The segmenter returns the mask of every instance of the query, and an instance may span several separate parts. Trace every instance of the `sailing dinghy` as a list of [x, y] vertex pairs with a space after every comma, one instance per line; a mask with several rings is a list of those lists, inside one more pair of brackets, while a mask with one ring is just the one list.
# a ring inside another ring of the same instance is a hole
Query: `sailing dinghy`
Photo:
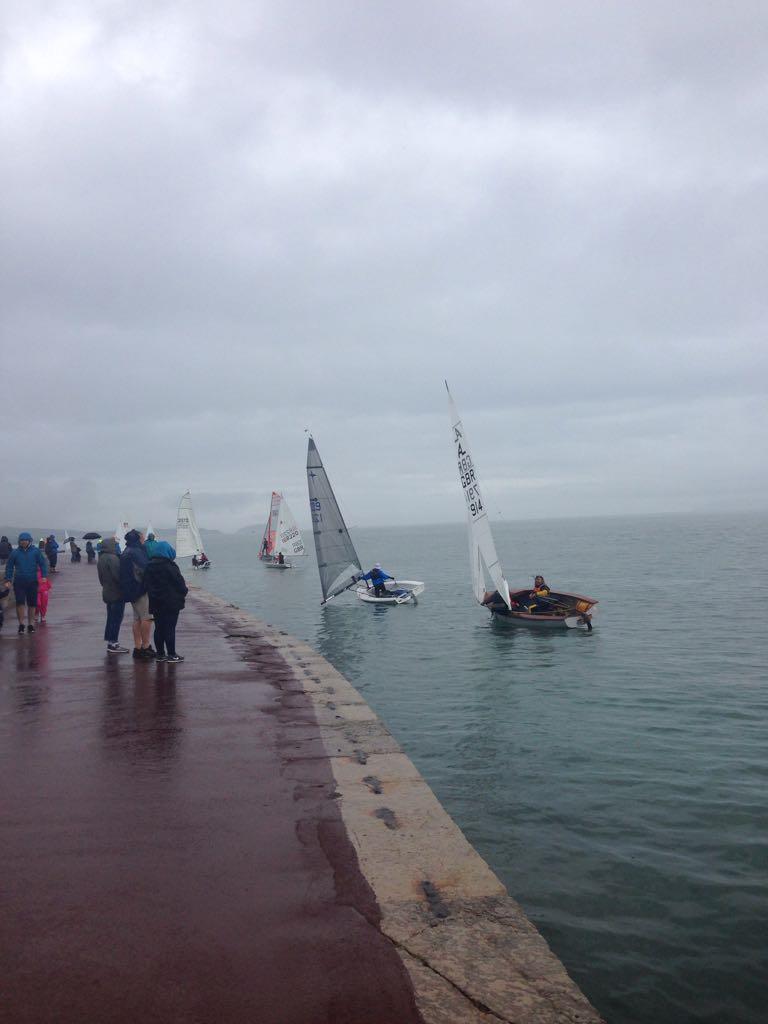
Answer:
[[[464, 429], [446, 382], [454, 442], [460, 479], [467, 507], [469, 545], [473, 590], [478, 603], [487, 607], [493, 615], [511, 623], [536, 628], [584, 628], [591, 631], [591, 610], [598, 601], [581, 595], [551, 591], [546, 599], [536, 602], [548, 610], [538, 606], [534, 612], [530, 610], [530, 588], [510, 591], [496, 550], [486, 509], [481, 493], [476, 470], [468, 445]], [[486, 591], [486, 570], [496, 589], [490, 593]]]
[[272, 491], [269, 516], [260, 547], [259, 557], [265, 564], [267, 568], [281, 569], [290, 569], [295, 567], [286, 557], [293, 556], [302, 556], [306, 553], [302, 537], [292, 513], [281, 493]]
[[115, 532], [115, 538], [120, 547], [121, 552], [126, 550], [126, 544], [125, 535], [129, 532], [131, 528], [128, 521], [124, 520], [119, 522]]
[[180, 500], [177, 517], [176, 540], [176, 558], [193, 557], [192, 568], [196, 570], [208, 570], [213, 563], [205, 556], [200, 532], [193, 509], [190, 492], [186, 491]]
[[362, 566], [344, 521], [314, 440], [310, 436], [308, 446], [307, 471], [310, 511], [323, 599], [322, 604], [358, 584], [355, 595], [366, 603], [385, 605], [397, 605], [416, 602], [416, 597], [426, 588], [422, 581], [388, 580], [385, 584], [387, 596], [376, 597], [372, 589], [360, 581]]

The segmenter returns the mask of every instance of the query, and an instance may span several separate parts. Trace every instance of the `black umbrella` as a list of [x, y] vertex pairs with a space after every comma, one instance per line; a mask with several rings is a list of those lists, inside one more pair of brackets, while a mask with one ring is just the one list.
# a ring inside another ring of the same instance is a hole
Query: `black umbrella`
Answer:
[[101, 534], [96, 532], [91, 531], [83, 535], [83, 540], [96, 540], [101, 539]]

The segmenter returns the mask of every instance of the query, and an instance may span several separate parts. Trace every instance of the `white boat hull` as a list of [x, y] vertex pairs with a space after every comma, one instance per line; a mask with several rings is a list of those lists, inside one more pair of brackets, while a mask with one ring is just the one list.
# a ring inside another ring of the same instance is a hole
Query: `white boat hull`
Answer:
[[357, 587], [355, 593], [360, 600], [366, 603], [385, 605], [396, 605], [408, 603], [416, 603], [416, 598], [425, 590], [425, 583], [420, 581], [404, 580], [386, 581], [385, 585], [388, 595], [379, 597], [375, 595], [373, 587], [368, 587], [364, 585]]
[[265, 567], [269, 569], [274, 569], [283, 570], [292, 569], [295, 567], [291, 564], [286, 562], [282, 564], [275, 562], [265, 562]]
[[212, 567], [212, 563], [210, 561], [202, 565], [192, 565], [192, 569], [195, 571], [204, 571], [209, 569]]

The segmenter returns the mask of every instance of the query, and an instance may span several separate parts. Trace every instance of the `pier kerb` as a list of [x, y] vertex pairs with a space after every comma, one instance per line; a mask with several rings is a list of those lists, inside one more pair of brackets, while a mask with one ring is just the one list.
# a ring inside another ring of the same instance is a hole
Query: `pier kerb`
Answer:
[[417, 1005], [426, 1024], [486, 1024], [493, 1020], [515, 1022], [597, 1024], [601, 1019], [517, 903], [453, 821], [389, 731], [350, 682], [311, 646], [198, 588], [192, 600], [204, 606], [246, 656], [260, 659], [270, 647], [290, 670], [281, 686], [286, 706], [299, 694], [312, 707], [315, 723], [286, 720], [284, 728], [284, 768], [301, 794], [306, 760], [328, 758], [335, 784], [331, 799], [337, 800], [344, 826], [381, 913], [379, 929], [393, 943], [413, 983]]

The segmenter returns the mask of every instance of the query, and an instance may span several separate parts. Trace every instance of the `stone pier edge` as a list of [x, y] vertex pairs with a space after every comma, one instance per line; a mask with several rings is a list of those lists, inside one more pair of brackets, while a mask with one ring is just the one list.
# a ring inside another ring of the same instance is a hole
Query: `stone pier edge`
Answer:
[[290, 727], [291, 765], [308, 758], [327, 757], [332, 770], [341, 818], [358, 858], [360, 868], [381, 909], [380, 931], [393, 943], [412, 980], [418, 1008], [426, 1024], [488, 1024], [492, 1022], [596, 1024], [602, 1020], [516, 902], [453, 821], [389, 731], [350, 682], [312, 647], [195, 585], [189, 598], [204, 605], [219, 627], [238, 642], [272, 646], [291, 671], [291, 689], [311, 702], [318, 725], [297, 724]]

